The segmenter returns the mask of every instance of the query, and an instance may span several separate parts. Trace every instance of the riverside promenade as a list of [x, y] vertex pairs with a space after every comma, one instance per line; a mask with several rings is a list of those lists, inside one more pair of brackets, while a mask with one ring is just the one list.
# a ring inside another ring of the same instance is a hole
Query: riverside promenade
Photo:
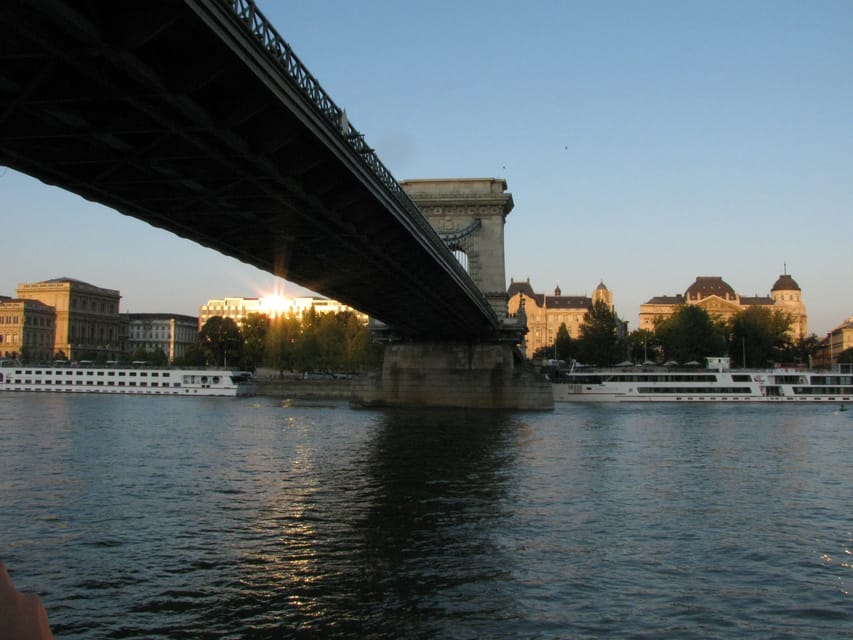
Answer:
[[257, 386], [257, 395], [285, 400], [292, 399], [299, 400], [350, 399], [352, 379], [304, 379], [269, 377], [260, 376], [254, 379]]

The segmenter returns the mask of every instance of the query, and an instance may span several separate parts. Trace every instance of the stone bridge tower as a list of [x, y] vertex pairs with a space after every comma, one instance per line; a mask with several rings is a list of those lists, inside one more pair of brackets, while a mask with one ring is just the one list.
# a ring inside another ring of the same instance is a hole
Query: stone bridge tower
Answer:
[[432, 406], [501, 409], [545, 410], [553, 408], [551, 384], [528, 365], [517, 345], [522, 341], [526, 326], [521, 314], [508, 319], [504, 251], [504, 221], [514, 204], [504, 179], [482, 178], [478, 179], [438, 179], [406, 181], [399, 183], [461, 262], [494, 311], [500, 323], [496, 335], [459, 341], [404, 339], [387, 341], [384, 347], [382, 370], [359, 377], [353, 384], [350, 399], [353, 404], [364, 406]]
[[507, 304], [504, 247], [504, 226], [506, 217], [514, 206], [512, 195], [506, 192], [507, 184], [505, 180], [494, 178], [473, 178], [469, 179], [430, 179], [401, 181], [401, 186], [430, 222], [433, 227], [466, 267], [470, 276], [486, 297], [501, 322], [507, 317]]

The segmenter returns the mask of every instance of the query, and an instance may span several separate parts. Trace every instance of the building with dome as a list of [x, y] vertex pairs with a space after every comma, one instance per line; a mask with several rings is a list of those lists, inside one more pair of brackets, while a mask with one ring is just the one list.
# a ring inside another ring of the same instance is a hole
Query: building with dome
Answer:
[[529, 279], [517, 282], [512, 279], [507, 293], [508, 299], [508, 313], [515, 316], [523, 305], [527, 321], [528, 333], [526, 337], [526, 354], [531, 355], [540, 348], [554, 343], [561, 324], [565, 324], [570, 335], [574, 339], [579, 337], [584, 317], [596, 301], [602, 301], [613, 311], [613, 294], [602, 282], [596, 287], [591, 296], [583, 295], [563, 295], [559, 286], [555, 287], [553, 295], [535, 293]]
[[653, 331], [656, 322], [671, 316], [679, 306], [686, 304], [695, 304], [705, 309], [712, 317], [727, 320], [743, 310], [755, 306], [764, 306], [772, 311], [781, 310], [791, 317], [789, 332], [792, 338], [806, 337], [808, 328], [806, 307], [803, 302], [800, 287], [790, 275], [784, 273], [775, 281], [768, 296], [745, 296], [737, 294], [731, 286], [718, 276], [700, 276], [688, 287], [684, 294], [677, 294], [673, 296], [656, 296], [640, 306], [639, 321], [639, 328]]

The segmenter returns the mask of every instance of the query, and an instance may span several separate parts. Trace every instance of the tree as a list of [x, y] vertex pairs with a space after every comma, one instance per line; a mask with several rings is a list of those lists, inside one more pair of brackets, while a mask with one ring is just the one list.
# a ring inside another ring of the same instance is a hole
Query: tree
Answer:
[[355, 371], [363, 367], [375, 367], [381, 365], [382, 348], [374, 342], [366, 325], [361, 321], [355, 313], [348, 311], [339, 313], [344, 324], [344, 331], [346, 343], [344, 368], [349, 371]]
[[168, 364], [168, 357], [162, 349], [158, 347], [153, 351], [148, 351], [141, 347], [132, 354], [132, 361], [144, 362], [150, 365], [157, 366], [164, 366]]
[[545, 345], [535, 350], [529, 357], [534, 360], [544, 360], [559, 359], [566, 360], [570, 359], [575, 348], [575, 344], [570, 335], [565, 323], [561, 323], [554, 340], [551, 344]]
[[206, 365], [208, 360], [208, 355], [206, 349], [202, 347], [200, 343], [196, 343], [188, 346], [183, 356], [175, 359], [174, 365], [193, 367], [202, 367]]
[[206, 322], [199, 333], [199, 342], [206, 352], [207, 356], [207, 363], [217, 366], [228, 366], [229, 361], [233, 364], [240, 362], [242, 353], [243, 339], [239, 328], [233, 319], [219, 316], [213, 316]]
[[734, 362], [740, 362], [747, 367], [765, 367], [768, 363], [782, 361], [786, 352], [792, 346], [787, 332], [790, 325], [790, 316], [780, 310], [772, 311], [766, 307], [752, 306], [738, 313], [732, 318], [729, 348], [729, 354]]
[[298, 343], [301, 333], [301, 322], [294, 314], [276, 317], [271, 323], [265, 341], [264, 363], [268, 366], [278, 370], [280, 374], [284, 372], [296, 369]]
[[618, 318], [608, 305], [599, 299], [586, 314], [580, 328], [580, 335], [577, 341], [577, 349], [579, 358], [582, 362], [602, 366], [612, 365], [620, 358], [621, 348], [617, 335]]
[[846, 349], [841, 352], [836, 359], [836, 363], [853, 363], [853, 347]]
[[575, 345], [565, 323], [561, 323], [556, 335], [554, 346], [554, 352], [558, 360], [570, 360]]
[[810, 366], [814, 358], [818, 353], [820, 349], [820, 340], [814, 333], [807, 336], [801, 336], [791, 344], [788, 348], [784, 350], [781, 356], [781, 361], [798, 365], [805, 365]]
[[655, 361], [660, 350], [660, 343], [654, 332], [646, 329], [637, 329], [627, 336], [627, 342], [629, 355], [629, 359], [635, 362], [644, 362], [647, 360]]
[[243, 322], [242, 333], [243, 342], [242, 361], [242, 369], [253, 371], [257, 366], [263, 362], [266, 337], [270, 327], [270, 320], [268, 316], [263, 314], [254, 313], [248, 315]]
[[682, 305], [676, 309], [672, 316], [661, 321], [655, 326], [655, 336], [659, 340], [665, 359], [671, 359], [683, 364], [694, 361], [702, 363], [706, 357], [723, 355], [726, 351], [726, 331], [724, 325], [713, 320], [704, 308], [694, 305]]

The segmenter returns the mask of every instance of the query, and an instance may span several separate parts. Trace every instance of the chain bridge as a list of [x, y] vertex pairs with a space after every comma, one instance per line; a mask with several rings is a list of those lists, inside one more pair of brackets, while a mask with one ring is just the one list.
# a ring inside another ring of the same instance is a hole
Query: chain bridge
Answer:
[[476, 222], [468, 221], [466, 229], [445, 229], [446, 243], [379, 159], [377, 154], [251, 0], [122, 0], [116, 3], [81, 0], [5, 0], [0, 6], [0, 163], [216, 250], [352, 306], [383, 322], [402, 338], [435, 341], [499, 340], [506, 335], [503, 260], [503, 221], [512, 198], [506, 193], [499, 235], [499, 273], [485, 277], [500, 284], [478, 285], [447, 247], [471, 251]]

